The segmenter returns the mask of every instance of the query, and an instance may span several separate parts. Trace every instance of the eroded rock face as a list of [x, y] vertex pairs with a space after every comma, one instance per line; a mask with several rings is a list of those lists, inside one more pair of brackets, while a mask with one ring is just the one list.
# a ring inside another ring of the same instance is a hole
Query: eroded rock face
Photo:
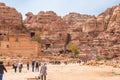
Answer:
[[[41, 38], [43, 42], [45, 45], [46, 47], [46, 44], [50, 44], [51, 47], [55, 47], [55, 48], [59, 47], [60, 48], [64, 47], [65, 39], [67, 32], [68, 27], [69, 29], [69, 25], [67, 24], [66, 23], [62, 18], [55, 13], [56, 12], [51, 11], [43, 12], [45, 11], [41, 11], [36, 15], [35, 15], [30, 12], [26, 14], [27, 18], [24, 20], [24, 24], [27, 29], [31, 31], [29, 32], [35, 32], [35, 34], [37, 34], [41, 35]], [[50, 51], [55, 51], [53, 50], [52, 50]]]
[[[99, 55], [105, 58], [110, 59], [118, 57], [120, 57], [120, 18], [120, 5], [116, 6], [111, 7], [113, 8], [109, 8], [104, 12], [97, 16], [83, 15], [84, 14], [75, 13], [71, 13], [67, 15], [62, 18], [52, 11], [44, 12], [40, 12], [36, 15], [30, 12], [26, 14], [27, 18], [25, 19], [24, 24], [28, 30], [29, 29], [31, 31], [39, 31], [44, 38], [45, 41], [47, 41], [53, 45], [52, 47], [56, 48], [57, 47], [59, 51], [63, 46], [64, 46], [66, 34], [69, 33], [70, 33], [71, 37], [71, 42], [78, 45], [76, 46], [78, 46], [81, 53], [95, 55]], [[52, 52], [52, 49], [51, 50]]]
[[111, 31], [114, 30], [116, 32], [120, 32], [120, 5], [115, 8], [113, 8], [113, 12], [110, 19], [108, 26], [107, 31]]
[[97, 18], [97, 19], [96, 31], [104, 31], [106, 27], [106, 24], [104, 19], [104, 15], [99, 15]]
[[36, 15], [32, 14], [34, 13], [29, 12], [25, 15], [28, 17], [24, 20], [25, 28], [26, 26], [29, 30], [33, 30], [46, 31], [50, 31], [54, 29], [54, 30], [60, 28], [58, 29], [63, 29], [67, 27], [67, 25], [62, 19], [59, 15], [58, 17], [57, 14], [52, 11], [50, 11], [44, 12], [42, 11], [40, 12]]
[[84, 27], [83, 28], [83, 32], [91, 32], [96, 30], [97, 26], [97, 22], [96, 17], [94, 17], [87, 19], [87, 20]]
[[89, 15], [76, 13], [72, 12], [73, 13], [69, 13], [69, 14], [64, 16], [63, 18], [66, 23], [73, 28], [75, 29], [73, 30], [76, 30], [83, 31], [81, 30], [85, 31], [83, 29], [85, 25], [87, 19], [91, 18], [92, 16]]
[[[120, 14], [120, 5], [116, 6], [111, 7], [113, 8], [108, 8], [107, 10], [96, 17], [92, 17], [91, 19], [91, 17], [87, 19], [85, 24], [86, 26], [82, 28], [84, 29], [83, 32], [86, 31], [84, 32], [98, 31], [102, 32], [103, 31], [108, 31], [109, 32], [113, 30], [119, 32], [120, 31], [119, 28]], [[95, 28], [95, 23], [96, 25], [96, 30]], [[93, 23], [94, 25], [92, 25]]]
[[6, 6], [5, 3], [0, 3], [0, 6]]
[[69, 28], [67, 24], [61, 19], [59, 19], [51, 23], [49, 27], [48, 26], [48, 30], [50, 27], [50, 31], [54, 31], [52, 30], [56, 31], [63, 30], [67, 30], [67, 28]]
[[73, 25], [75, 25], [77, 23], [85, 23], [86, 20], [92, 16], [84, 14], [77, 13], [71, 12], [73, 13], [69, 13], [69, 14], [64, 16], [63, 18], [66, 23], [72, 26]]
[[[110, 59], [118, 57], [120, 57], [119, 55], [120, 49], [120, 40], [119, 42], [120, 38], [120, 5], [116, 5], [118, 6], [113, 6], [112, 8], [108, 8], [107, 10], [96, 17], [94, 16], [88, 17], [84, 22], [84, 24], [81, 24], [81, 22], [77, 20], [81, 18], [77, 16], [71, 17], [70, 15], [66, 17], [69, 19], [65, 19], [69, 25], [72, 25], [71, 31], [74, 31], [74, 27], [77, 27], [74, 34], [75, 34], [78, 36], [75, 38], [77, 42], [78, 39], [80, 41], [76, 44], [79, 44], [79, 48], [81, 53], [86, 53], [86, 54], [90, 53], [88, 54], [98, 55], [98, 54], [105, 58]], [[76, 33], [79, 32], [79, 35]], [[78, 29], [82, 29], [82, 31], [80, 30]], [[74, 40], [73, 40], [74, 42], [76, 41]], [[71, 35], [73, 34], [72, 32]], [[84, 46], [84, 50], [83, 48]], [[80, 27], [81, 26], [83, 27]]]
[[[101, 39], [104, 39], [106, 42], [106, 46], [105, 44], [104, 48], [101, 49], [101, 54], [105, 56], [104, 57], [110, 58], [119, 57], [120, 53], [119, 55], [120, 49], [120, 41], [119, 43], [120, 37], [120, 5], [116, 6], [111, 7], [113, 8], [109, 8], [109, 12], [107, 13], [108, 10], [107, 9], [104, 13], [105, 20], [107, 25], [106, 29], [106, 33], [105, 31], [103, 36], [105, 36]], [[101, 32], [100, 35], [102, 34]], [[100, 37], [99, 35], [98, 37]]]
[[23, 26], [22, 21], [22, 17], [21, 13], [17, 12], [18, 11], [14, 8], [6, 6], [4, 3], [0, 3], [0, 31], [1, 29], [0, 33], [5, 33], [3, 34], [11, 33], [20, 32], [20, 29], [21, 31], [23, 27], [22, 24]]

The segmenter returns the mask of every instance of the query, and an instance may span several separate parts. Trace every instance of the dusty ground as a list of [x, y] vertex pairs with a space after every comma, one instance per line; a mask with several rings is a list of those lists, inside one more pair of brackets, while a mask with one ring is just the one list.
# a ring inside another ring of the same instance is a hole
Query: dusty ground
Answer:
[[[78, 64], [73, 64], [63, 65], [65, 64], [57, 65], [52, 65], [48, 64], [47, 67], [48, 67], [48, 71], [47, 80], [120, 80], [120, 69], [116, 68], [114, 68], [107, 66], [82, 66]], [[13, 73], [15, 72], [11, 69], [9, 69], [7, 73], [4, 74], [4, 76], [3, 80], [27, 80], [27, 78], [34, 78], [39, 75], [39, 72], [31, 72], [31, 68], [30, 71], [27, 71], [26, 68], [24, 68], [22, 73]]]

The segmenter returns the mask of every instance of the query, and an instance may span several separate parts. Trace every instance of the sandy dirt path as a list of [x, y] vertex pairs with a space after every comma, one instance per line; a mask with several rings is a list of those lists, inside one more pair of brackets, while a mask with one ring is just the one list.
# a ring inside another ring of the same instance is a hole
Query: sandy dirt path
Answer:
[[[66, 65], [62, 64], [63, 65], [47, 65], [48, 69], [48, 71], [47, 80], [120, 80], [120, 68], [114, 68], [107, 66], [82, 66], [78, 64], [70, 64]], [[22, 72], [22, 73], [17, 72], [16, 74], [12, 69], [8, 70], [8, 72], [4, 74], [3, 80], [27, 80], [27, 78], [34, 78], [38, 76], [39, 74], [39, 72], [31, 72], [31, 68], [30, 67], [30, 71], [27, 71], [25, 67]]]

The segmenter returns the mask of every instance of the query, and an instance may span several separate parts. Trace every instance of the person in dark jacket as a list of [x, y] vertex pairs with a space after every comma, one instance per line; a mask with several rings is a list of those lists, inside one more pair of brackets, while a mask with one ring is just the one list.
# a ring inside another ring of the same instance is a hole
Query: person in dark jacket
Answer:
[[32, 72], [34, 72], [35, 62], [34, 58], [32, 61]]
[[36, 61], [35, 70], [39, 72], [39, 63], [37, 62]]
[[27, 71], [29, 71], [29, 66], [30, 66], [28, 61], [27, 64]]
[[3, 66], [3, 61], [0, 61], [0, 80], [2, 80], [4, 72], [4, 71], [8, 72], [7, 71], [4, 65]]
[[17, 68], [17, 63], [15, 61], [13, 64], [13, 68], [16, 74]]

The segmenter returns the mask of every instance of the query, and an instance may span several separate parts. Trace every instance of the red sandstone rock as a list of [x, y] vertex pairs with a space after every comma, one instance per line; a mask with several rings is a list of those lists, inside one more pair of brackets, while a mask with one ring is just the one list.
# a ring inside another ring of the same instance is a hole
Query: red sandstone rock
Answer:
[[87, 19], [87, 20], [84, 27], [83, 28], [83, 32], [89, 32], [96, 31], [97, 27], [97, 22], [96, 17], [94, 17]]
[[17, 12], [18, 11], [14, 8], [6, 6], [4, 3], [0, 3], [0, 33], [6, 33], [4, 34], [11, 33], [19, 32], [23, 27], [22, 24], [23, 26], [22, 21], [22, 17], [21, 13]]
[[[67, 27], [67, 25], [62, 19], [61, 17], [57, 16], [57, 14], [52, 11], [50, 11], [44, 12], [42, 11], [40, 12], [36, 15], [34, 15], [30, 12], [29, 11], [26, 15], [27, 17], [24, 22], [25, 27], [27, 27], [29, 29], [33, 28], [37, 30], [43, 31], [47, 30], [47, 31], [59, 28], [62, 29]], [[64, 26], [65, 24], [66, 26]]]
[[31, 12], [29, 12], [25, 15], [28, 17], [24, 20], [24, 24], [22, 23], [22, 19], [21, 14], [17, 12], [14, 8], [11, 8], [7, 6], [3, 3], [0, 3], [0, 19], [1, 17], [0, 24], [0, 33], [5, 33], [9, 31], [10, 29], [10, 34], [13, 30], [15, 34], [15, 32], [17, 32], [23, 28], [23, 24], [31, 33], [32, 31], [41, 35], [41, 39], [42, 38], [44, 43], [51, 43], [52, 47], [51, 52], [52, 50], [52, 49], [57, 51], [59, 52], [60, 49], [64, 48], [65, 40], [68, 32], [72, 37], [71, 39], [73, 43], [78, 45], [79, 47], [80, 53], [90, 54], [94, 55], [99, 55], [103, 57], [104, 58], [110, 59], [113, 58], [119, 58], [120, 56], [120, 14], [120, 5], [114, 6], [111, 8], [109, 8], [104, 12], [97, 16], [84, 15], [77, 13], [71, 13], [67, 15], [62, 18], [52, 11], [48, 11], [46, 12], [42, 11], [35, 15]]

